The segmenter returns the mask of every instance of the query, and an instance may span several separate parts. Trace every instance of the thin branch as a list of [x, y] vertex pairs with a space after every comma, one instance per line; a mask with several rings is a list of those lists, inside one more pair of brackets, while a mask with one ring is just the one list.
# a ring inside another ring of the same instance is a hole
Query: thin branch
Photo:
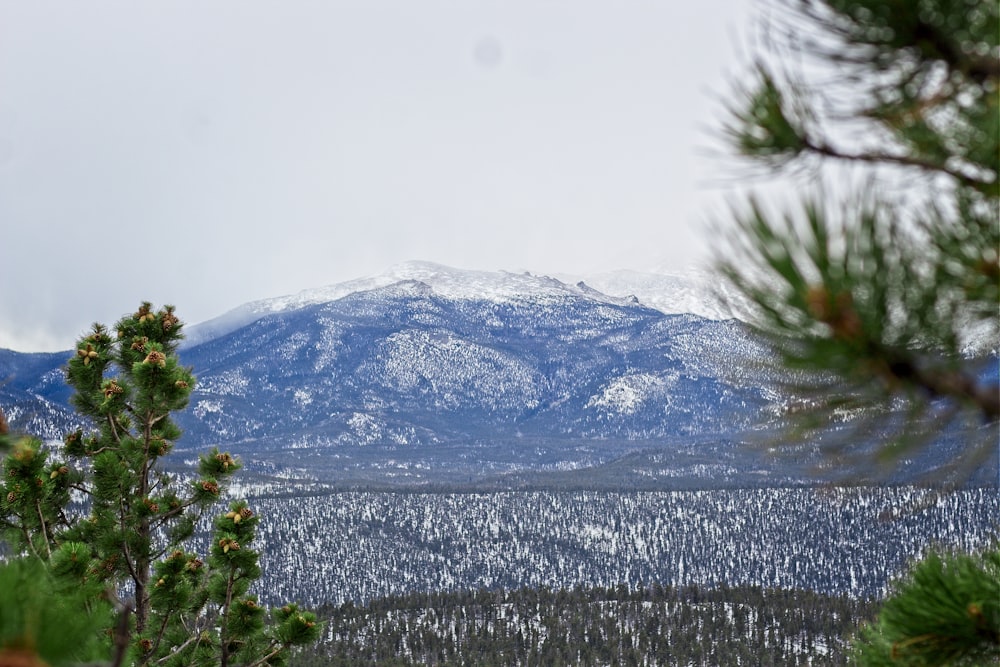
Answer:
[[20, 527], [22, 535], [30, 550], [39, 561], [43, 560], [40, 555], [35, 548], [30, 536], [30, 535], [22, 523]]
[[[134, 582], [138, 585], [139, 582], [137, 572], [133, 566], [130, 548], [129, 549], [128, 540], [123, 538], [122, 543], [122, 550], [130, 575]], [[126, 511], [124, 505], [124, 495], [119, 500], [119, 524], [124, 534], [128, 532], [125, 522]], [[137, 600], [137, 605], [141, 604], [141, 600]]]
[[933, 396], [949, 396], [973, 404], [988, 421], [997, 421], [1000, 417], [1000, 395], [979, 385], [967, 375], [956, 371], [926, 371], [915, 369], [913, 379], [917, 384], [926, 390]]
[[110, 426], [111, 434], [116, 444], [120, 445], [121, 441], [120, 436], [118, 432], [116, 421], [114, 416], [109, 414], [107, 418], [108, 422]]
[[274, 644], [273, 650], [269, 653], [255, 661], [245, 666], [246, 667], [259, 667], [288, 648], [288, 646], [284, 644]]
[[49, 536], [48, 529], [42, 510], [40, 501], [37, 498], [35, 502], [36, 509], [40, 523], [40, 530], [45, 543], [46, 552], [49, 560], [51, 560], [52, 555]]
[[106, 446], [92, 451], [87, 451], [85, 455], [93, 457], [97, 455], [106, 451], [117, 451], [117, 447], [110, 447]]
[[156, 653], [164, 635], [170, 618], [170, 614], [169, 612], [164, 615], [163, 621], [159, 630], [157, 634], [156, 640], [153, 646], [150, 651], [150, 654], [154, 654]]
[[[196, 505], [196, 501], [192, 498], [178, 505], [179, 506], [164, 513], [158, 515], [157, 519], [151, 527], [154, 529], [158, 529], [165, 525], [168, 519], [172, 518], [179, 515], [192, 506]], [[197, 518], [200, 518], [201, 514], [200, 512]]]
[[131, 607], [126, 604], [120, 615], [118, 623], [115, 630], [114, 637], [115, 654], [111, 667], [120, 667], [123, 663], [127, 652], [129, 640], [129, 628], [128, 617], [131, 611]]
[[990, 181], [974, 178], [946, 166], [912, 156], [895, 155], [886, 153], [861, 153], [853, 154], [842, 152], [825, 143], [817, 143], [807, 137], [803, 137], [805, 149], [816, 154], [840, 160], [849, 161], [875, 163], [887, 163], [919, 168], [928, 171], [947, 174], [965, 185], [972, 187], [979, 187], [992, 184]]
[[199, 643], [201, 640], [201, 632], [196, 632], [188, 640], [174, 648], [172, 651], [165, 656], [159, 659], [155, 664], [162, 664], [175, 657], [175, 655], [189, 646], [189, 645]]
[[235, 578], [233, 566], [231, 564], [227, 582], [225, 601], [222, 611], [222, 621], [220, 624], [220, 635], [221, 667], [228, 667], [229, 657], [228, 645], [229, 641], [228, 635], [229, 615], [231, 611], [233, 587]]

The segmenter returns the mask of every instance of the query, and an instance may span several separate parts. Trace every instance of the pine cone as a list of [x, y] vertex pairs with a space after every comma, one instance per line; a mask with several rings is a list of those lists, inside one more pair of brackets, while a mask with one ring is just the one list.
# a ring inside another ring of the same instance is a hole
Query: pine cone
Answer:
[[77, 351], [78, 356], [82, 357], [84, 365], [88, 365], [92, 359], [96, 359], [99, 355], [92, 345], [88, 343], [85, 348], [79, 348]]
[[143, 362], [145, 364], [154, 364], [164, 368], [166, 364], [166, 355], [158, 350], [152, 350], [146, 357]]

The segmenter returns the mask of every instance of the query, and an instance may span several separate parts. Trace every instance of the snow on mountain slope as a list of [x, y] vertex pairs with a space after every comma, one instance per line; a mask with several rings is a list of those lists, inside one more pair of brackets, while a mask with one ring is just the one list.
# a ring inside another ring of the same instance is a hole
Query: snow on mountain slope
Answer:
[[610, 297], [633, 297], [646, 306], [667, 314], [693, 314], [711, 320], [733, 319], [734, 315], [726, 303], [736, 296], [725, 290], [718, 277], [707, 271], [694, 269], [683, 272], [660, 270], [645, 272], [630, 270], [621, 270], [587, 275], [581, 278], [557, 276], [564, 280], [580, 280], [593, 289]]
[[226, 334], [269, 314], [289, 311], [316, 304], [332, 302], [354, 294], [398, 285], [420, 286], [441, 297], [454, 300], [479, 300], [509, 303], [524, 299], [557, 301], [570, 295], [613, 305], [633, 305], [637, 302], [667, 314], [695, 314], [708, 319], [720, 320], [732, 317], [710, 288], [710, 276], [706, 273], [645, 273], [633, 271], [618, 271], [585, 276], [544, 276], [525, 272], [521, 273], [456, 269], [429, 262], [412, 261], [397, 265], [380, 274], [302, 291], [294, 294], [250, 302], [208, 321], [187, 328], [188, 346]]

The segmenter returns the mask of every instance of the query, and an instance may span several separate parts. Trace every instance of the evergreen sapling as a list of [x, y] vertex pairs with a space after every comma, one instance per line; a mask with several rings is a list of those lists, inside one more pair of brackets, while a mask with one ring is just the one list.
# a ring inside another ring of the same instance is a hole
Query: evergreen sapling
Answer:
[[70, 582], [87, 593], [86, 614], [110, 603], [118, 620], [104, 625], [106, 650], [114, 664], [153, 665], [233, 665], [260, 667], [284, 664], [291, 648], [314, 642], [321, 632], [314, 615], [291, 604], [269, 612], [249, 590], [261, 575], [257, 554], [250, 546], [259, 519], [245, 501], [235, 501], [215, 520], [209, 556], [203, 559], [188, 549], [200, 518], [220, 500], [231, 477], [241, 467], [238, 459], [216, 449], [200, 457], [196, 478], [185, 483], [182, 476], [165, 472], [163, 462], [181, 433], [171, 416], [186, 406], [196, 382], [191, 370], [181, 365], [176, 354], [183, 327], [170, 305], [156, 311], [144, 302], [134, 314], [122, 318], [111, 331], [98, 323], [81, 339], [68, 365], [67, 380], [75, 392], [71, 403], [93, 428], [68, 434], [62, 452], [66, 460], [53, 460], [38, 440], [23, 437], [9, 449], [0, 490], [0, 513], [10, 543], [22, 557], [45, 564], [47, 575], [62, 583]]

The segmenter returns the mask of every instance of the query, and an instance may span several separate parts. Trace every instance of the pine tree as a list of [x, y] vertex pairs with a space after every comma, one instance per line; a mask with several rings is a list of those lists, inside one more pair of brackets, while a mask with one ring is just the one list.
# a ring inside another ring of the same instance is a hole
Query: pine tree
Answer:
[[940, 555], [933, 553], [917, 565], [907, 578], [897, 583], [895, 592], [886, 602], [876, 623], [866, 629], [855, 646], [855, 658], [859, 664], [875, 667], [886, 665], [974, 665], [997, 664], [1000, 659], [1000, 551], [993, 550], [977, 557], [960, 554]]
[[[1000, 284], [1000, 10], [997, 3], [974, 0], [800, 0], [783, 3], [765, 23], [772, 50], [755, 66], [754, 83], [738, 92], [725, 133], [739, 154], [770, 173], [785, 172], [800, 180], [804, 200], [782, 212], [756, 198], [734, 208], [737, 232], [718, 267], [738, 293], [742, 317], [771, 344], [800, 410], [789, 417], [796, 442], [823, 443], [828, 453], [856, 475], [859, 463], [892, 463], [939, 445], [944, 435], [961, 442], [943, 481], [961, 484], [985, 462], [996, 462], [1000, 400], [996, 380]], [[997, 547], [975, 555], [928, 556], [887, 601], [877, 623], [858, 641], [858, 660], [865, 665], [979, 664], [1000, 658], [1000, 620], [996, 612]]]
[[[796, 419], [800, 439], [813, 441], [832, 424], [837, 424], [843, 437], [825, 439], [830, 453], [860, 461], [894, 461], [910, 455], [948, 429], [964, 430], [965, 452], [952, 463], [952, 480], [960, 480], [995, 453], [1000, 398], [994, 381], [983, 381], [983, 363], [996, 367], [995, 357], [975, 360], [972, 352], [997, 349], [1000, 291], [998, 204], [1000, 200], [1000, 119], [997, 3], [963, 0], [805, 0], [787, 3], [773, 19], [774, 55], [756, 66], [755, 85], [743, 89], [732, 103], [727, 135], [739, 154], [772, 173], [783, 171], [802, 180], [803, 200], [779, 214], [756, 198], [736, 210], [736, 233], [718, 265], [743, 298], [737, 306], [743, 317], [771, 342], [789, 377], [790, 391], [802, 399]], [[813, 84], [786, 71], [803, 59], [818, 80]], [[874, 453], [867, 446], [875, 437], [885, 441]]]
[[[250, 546], [258, 518], [244, 500], [231, 503], [228, 511], [216, 518], [207, 560], [187, 550], [200, 518], [220, 500], [227, 482], [240, 467], [239, 460], [217, 449], [201, 456], [196, 477], [166, 473], [162, 462], [181, 433], [171, 416], [186, 406], [195, 383], [191, 369], [182, 366], [176, 355], [183, 325], [170, 306], [157, 311], [145, 302], [134, 314], [122, 318], [111, 333], [99, 323], [79, 343], [66, 371], [75, 409], [93, 425], [90, 430], [79, 429], [66, 437], [62, 453], [67, 460], [50, 460], [50, 454], [37, 439], [19, 438], [5, 460], [0, 506], [9, 541], [24, 557], [44, 563], [52, 579], [90, 593], [84, 613], [91, 613], [108, 599], [116, 610], [117, 624], [106, 628], [116, 647], [108, 652], [117, 663], [126, 657], [135, 665], [282, 665], [290, 648], [314, 641], [320, 633], [314, 615], [291, 604], [269, 613], [249, 591], [259, 576], [258, 555]], [[71, 503], [73, 493], [82, 494], [82, 506]]]

